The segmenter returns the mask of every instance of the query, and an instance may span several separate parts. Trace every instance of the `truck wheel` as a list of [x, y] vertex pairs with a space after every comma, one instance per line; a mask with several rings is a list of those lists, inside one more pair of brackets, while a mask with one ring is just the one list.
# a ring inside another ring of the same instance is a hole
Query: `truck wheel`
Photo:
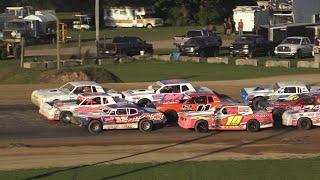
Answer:
[[246, 127], [247, 131], [252, 132], [258, 132], [260, 129], [260, 124], [257, 120], [253, 119], [251, 121], [250, 119], [247, 123]]
[[145, 119], [143, 119], [140, 121], [138, 126], [140, 131], [143, 132], [148, 132], [152, 131], [153, 127], [153, 122], [149, 120]]
[[302, 57], [302, 53], [301, 50], [297, 50], [297, 54], [296, 52], [295, 57], [297, 59], [302, 59], [303, 55]]
[[207, 54], [205, 50], [201, 50], [199, 54], [200, 57], [203, 58], [207, 57]]
[[64, 123], [70, 123], [71, 122], [72, 114], [71, 112], [62, 112], [60, 116], [60, 120]]
[[282, 127], [282, 116], [285, 111], [284, 109], [276, 109], [272, 112], [272, 116], [274, 121], [274, 127], [278, 128]]
[[176, 124], [178, 121], [178, 115], [176, 111], [172, 110], [168, 110], [164, 112], [164, 114], [166, 118], [168, 123], [172, 124]]
[[213, 56], [216, 57], [220, 56], [219, 55], [219, 47], [215, 47], [213, 52]]
[[252, 108], [255, 110], [262, 110], [263, 109], [262, 104], [262, 103], [264, 100], [264, 98], [262, 97], [259, 97], [255, 98], [252, 102]]
[[209, 129], [208, 124], [208, 122], [204, 120], [200, 120], [196, 122], [195, 127], [196, 128], [194, 128], [196, 132], [200, 133], [204, 133], [208, 132], [208, 127]]
[[148, 25], [146, 26], [148, 29], [152, 29], [154, 27], [150, 24], [146, 24]]
[[21, 55], [21, 45], [15, 45], [13, 49], [13, 55], [16, 60], [20, 59]]
[[87, 128], [88, 128], [88, 131], [93, 134], [97, 134], [101, 132], [103, 128], [103, 127], [100, 121], [96, 120], [94, 120], [90, 122]]
[[298, 128], [302, 130], [310, 130], [312, 127], [313, 126], [311, 120], [308, 118], [300, 118], [298, 121]]
[[151, 103], [152, 102], [148, 99], [144, 98], [144, 99], [139, 100], [138, 103], [140, 106], [144, 107], [148, 107]]

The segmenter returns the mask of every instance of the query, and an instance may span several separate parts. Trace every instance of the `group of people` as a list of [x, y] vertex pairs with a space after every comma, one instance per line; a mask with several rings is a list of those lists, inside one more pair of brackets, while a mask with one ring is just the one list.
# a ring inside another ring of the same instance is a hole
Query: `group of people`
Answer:
[[[229, 18], [225, 18], [224, 21], [223, 25], [224, 29], [224, 34], [227, 35], [235, 34], [236, 32], [236, 23], [232, 17], [227, 17]], [[243, 32], [244, 24], [241, 18], [240, 21], [238, 23], [238, 30], [239, 36], [243, 35]]]

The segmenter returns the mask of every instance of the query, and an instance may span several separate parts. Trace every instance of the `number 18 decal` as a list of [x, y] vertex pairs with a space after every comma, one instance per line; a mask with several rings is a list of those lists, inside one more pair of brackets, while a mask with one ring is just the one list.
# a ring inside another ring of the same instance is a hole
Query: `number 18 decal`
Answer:
[[242, 116], [232, 116], [228, 117], [227, 121], [226, 126], [238, 126], [240, 123], [242, 119]]

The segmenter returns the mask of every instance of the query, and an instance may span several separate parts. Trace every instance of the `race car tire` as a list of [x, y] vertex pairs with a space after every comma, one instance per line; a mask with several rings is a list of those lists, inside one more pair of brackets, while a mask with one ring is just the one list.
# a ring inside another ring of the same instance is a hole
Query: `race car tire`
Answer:
[[145, 98], [141, 99], [138, 101], [138, 103], [139, 105], [143, 107], [147, 107], [152, 103], [149, 99]]
[[257, 120], [253, 119], [251, 121], [250, 119], [247, 123], [247, 128], [246, 126], [247, 131], [252, 132], [258, 132], [260, 129], [260, 124]]
[[256, 97], [254, 100], [253, 98], [252, 105], [253, 110], [261, 110], [261, 108], [262, 108], [260, 103], [265, 100], [264, 99], [263, 97]]
[[285, 111], [284, 109], [276, 109], [272, 112], [272, 116], [274, 121], [274, 126], [275, 128], [279, 128], [282, 127], [282, 116]]
[[72, 114], [71, 112], [61, 112], [60, 119], [63, 123], [70, 123], [71, 122]]
[[208, 122], [204, 120], [201, 120], [197, 121], [194, 128], [196, 132], [200, 133], [204, 133], [208, 132], [208, 127], [209, 129], [208, 124]]
[[140, 131], [143, 132], [148, 132], [152, 131], [153, 127], [153, 122], [149, 120], [145, 119], [143, 119], [140, 121], [138, 126]]
[[312, 121], [308, 118], [300, 118], [298, 121], [298, 129], [305, 130], [309, 130], [311, 129], [313, 125], [312, 126]]
[[97, 134], [101, 132], [103, 128], [103, 127], [100, 121], [96, 120], [92, 120], [94, 121], [91, 121], [87, 127], [89, 132], [93, 134]]
[[164, 112], [165, 117], [166, 117], [168, 123], [171, 124], [176, 124], [178, 121], [178, 115], [176, 111], [172, 110], [168, 110]]

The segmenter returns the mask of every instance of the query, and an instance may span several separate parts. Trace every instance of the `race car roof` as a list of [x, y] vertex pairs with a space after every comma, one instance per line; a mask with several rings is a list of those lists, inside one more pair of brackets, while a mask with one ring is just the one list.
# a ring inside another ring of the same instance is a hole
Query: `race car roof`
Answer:
[[77, 86], [101, 86], [97, 83], [92, 81], [73, 81], [68, 83], [72, 84], [70, 85]]
[[306, 86], [303, 82], [293, 81], [288, 81], [286, 82], [279, 82], [277, 83], [279, 87], [283, 87], [294, 86]]
[[116, 104], [108, 105], [108, 107], [112, 109], [121, 108], [137, 108], [141, 107], [137, 105], [132, 103], [118, 103], [120, 104]]
[[187, 92], [186, 95], [191, 96], [215, 96], [217, 95], [213, 92]]
[[181, 79], [170, 79], [172, 80], [167, 80], [157, 81], [158, 84], [166, 85], [173, 84], [184, 84], [189, 83], [189, 81]]

